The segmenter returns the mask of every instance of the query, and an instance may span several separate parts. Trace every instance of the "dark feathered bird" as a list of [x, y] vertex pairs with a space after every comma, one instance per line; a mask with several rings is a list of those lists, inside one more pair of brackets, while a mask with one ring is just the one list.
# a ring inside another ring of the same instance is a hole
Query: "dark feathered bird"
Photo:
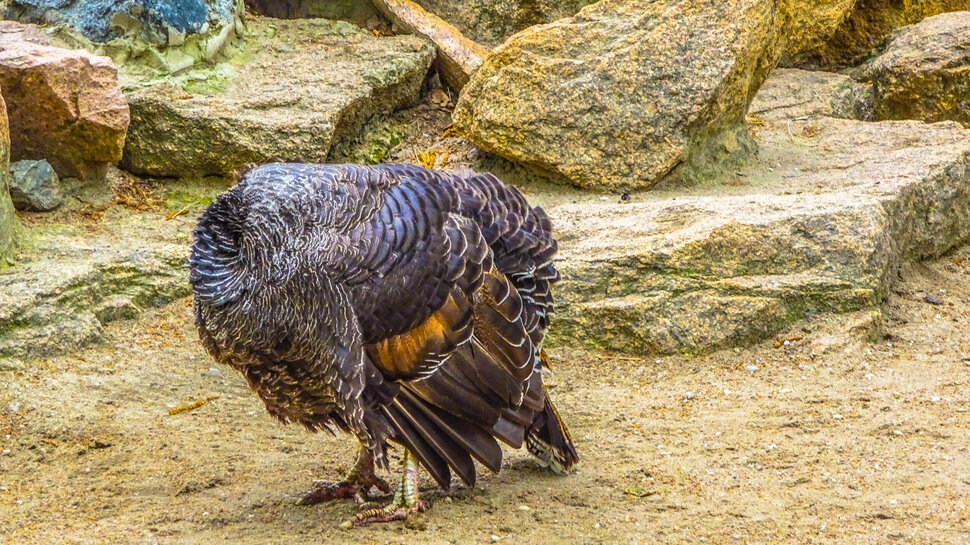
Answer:
[[374, 474], [374, 463], [385, 468], [388, 440], [404, 446], [402, 486], [389, 506], [364, 510], [352, 520], [358, 524], [404, 518], [422, 506], [417, 497], [416, 459], [442, 487], [449, 487], [452, 472], [469, 485], [476, 481], [474, 459], [495, 472], [501, 467], [502, 452], [497, 439], [517, 449], [523, 445], [544, 464], [561, 473], [579, 460], [568, 433], [542, 384], [543, 339], [553, 308], [550, 286], [560, 278], [551, 261], [557, 249], [548, 218], [539, 207], [531, 208], [521, 194], [489, 174], [447, 174], [405, 165], [376, 166], [273, 164], [256, 168], [208, 207], [198, 223], [190, 261], [196, 323], [203, 344], [213, 358], [240, 371], [274, 417], [315, 430], [342, 430], [353, 434], [361, 444], [355, 467], [343, 482], [321, 483], [301, 501], [308, 504], [339, 497], [364, 496], [373, 486], [387, 493], [389, 487]]

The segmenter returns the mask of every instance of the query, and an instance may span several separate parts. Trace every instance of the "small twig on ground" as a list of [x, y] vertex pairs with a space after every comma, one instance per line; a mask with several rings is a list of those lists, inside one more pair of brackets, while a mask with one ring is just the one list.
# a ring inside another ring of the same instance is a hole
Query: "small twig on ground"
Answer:
[[600, 359], [620, 360], [629, 361], [643, 361], [644, 358], [636, 357], [612, 356], [599, 356]]
[[217, 394], [204, 399], [200, 399], [190, 404], [177, 407], [170, 409], [169, 412], [170, 415], [175, 415], [184, 412], [188, 411], [193, 410], [203, 405], [208, 402], [220, 398]]
[[201, 201], [196, 201], [185, 206], [181, 209], [170, 213], [165, 217], [166, 221], [172, 220], [176, 217], [186, 214], [191, 206], [199, 203]]

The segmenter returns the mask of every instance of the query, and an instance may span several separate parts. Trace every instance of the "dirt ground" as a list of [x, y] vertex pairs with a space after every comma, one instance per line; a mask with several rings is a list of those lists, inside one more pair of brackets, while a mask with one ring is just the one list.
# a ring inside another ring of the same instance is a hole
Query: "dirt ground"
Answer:
[[[396, 523], [346, 531], [336, 527], [356, 511], [351, 501], [298, 508], [293, 501], [316, 478], [339, 478], [353, 460], [354, 441], [282, 426], [270, 418], [239, 375], [210, 361], [195, 338], [188, 298], [107, 329], [111, 341], [68, 356], [28, 362], [20, 369], [0, 370], [0, 540], [1, 544], [96, 543], [493, 543], [970, 543], [970, 306], [970, 249], [964, 248], [933, 263], [908, 265], [880, 317], [857, 315], [809, 319], [775, 341], [701, 357], [636, 358], [627, 355], [551, 350], [556, 365], [553, 394], [577, 442], [582, 461], [576, 473], [562, 478], [542, 471], [524, 452], [510, 451], [501, 474], [484, 474], [475, 488], [437, 492], [426, 475], [424, 496], [434, 505], [411, 524]], [[210, 402], [171, 416], [169, 409], [210, 398]]]

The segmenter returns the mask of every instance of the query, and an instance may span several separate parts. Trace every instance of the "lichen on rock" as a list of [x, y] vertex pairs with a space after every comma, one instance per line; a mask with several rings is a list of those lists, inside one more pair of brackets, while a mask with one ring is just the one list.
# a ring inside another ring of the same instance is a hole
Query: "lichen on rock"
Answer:
[[[264, 19], [251, 23], [250, 56], [226, 71], [219, 85], [205, 90], [166, 81], [135, 87], [128, 94], [133, 116], [121, 165], [132, 172], [161, 176], [228, 175], [249, 164], [277, 160], [288, 161], [325, 162], [333, 142], [353, 137], [373, 114], [388, 113], [415, 104], [435, 51], [428, 41], [412, 36], [379, 38], [351, 24], [320, 19], [284, 20]], [[318, 71], [294, 67], [321, 67]]]

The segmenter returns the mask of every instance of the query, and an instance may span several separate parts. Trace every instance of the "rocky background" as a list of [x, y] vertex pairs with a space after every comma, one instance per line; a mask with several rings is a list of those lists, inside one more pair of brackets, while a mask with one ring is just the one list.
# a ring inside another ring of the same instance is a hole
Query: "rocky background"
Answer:
[[[149, 203], [134, 207], [149, 226], [155, 213], [194, 215], [246, 166], [273, 161], [338, 162], [414, 161], [438, 169], [493, 169], [548, 208], [562, 241], [563, 282], [554, 342], [639, 353], [700, 353], [770, 337], [796, 321], [820, 313], [870, 311], [876, 316], [902, 262], [942, 255], [968, 236], [968, 132], [970, 121], [970, 16], [962, 2], [886, 3], [872, 0], [691, 2], [506, 0], [333, 2], [110, 0], [62, 2], [11, 0], [0, 25], [0, 80], [10, 138], [10, 168], [3, 168], [0, 225], [5, 303], [0, 315], [0, 353], [19, 356], [73, 348], [79, 339], [95, 339], [103, 300], [128, 297], [130, 311], [186, 293], [182, 260], [170, 259], [168, 298], [129, 293], [102, 273], [107, 256], [132, 241], [108, 241], [92, 255], [71, 255], [86, 267], [61, 274], [57, 255], [44, 254], [52, 224], [70, 230], [79, 210], [107, 206], [112, 195], [131, 187]], [[85, 282], [106, 284], [83, 302], [45, 290], [14, 290], [19, 285], [79, 286]], [[159, 279], [122, 258], [140, 284], [155, 285]], [[167, 249], [145, 240], [139, 243], [148, 254]], [[32, 263], [44, 263], [42, 279], [31, 276]]]
[[176, 329], [188, 326], [186, 259], [196, 216], [248, 166], [274, 161], [379, 163], [408, 162], [443, 170], [492, 170], [549, 212], [561, 243], [557, 314], [549, 342], [554, 349], [638, 362], [681, 361], [712, 353], [713, 362], [759, 347], [789, 349], [827, 323], [803, 355], [811, 360], [845, 345], [846, 339], [890, 345], [899, 330], [892, 297], [908, 289], [920, 303], [965, 319], [964, 301], [939, 290], [902, 288], [899, 280], [921, 262], [961, 271], [970, 233], [970, 0], [798, 0], [187, 0], [6, 0], [0, 25], [0, 382], [46, 360], [119, 344], [118, 324], [154, 324], [160, 313], [180, 312]]

